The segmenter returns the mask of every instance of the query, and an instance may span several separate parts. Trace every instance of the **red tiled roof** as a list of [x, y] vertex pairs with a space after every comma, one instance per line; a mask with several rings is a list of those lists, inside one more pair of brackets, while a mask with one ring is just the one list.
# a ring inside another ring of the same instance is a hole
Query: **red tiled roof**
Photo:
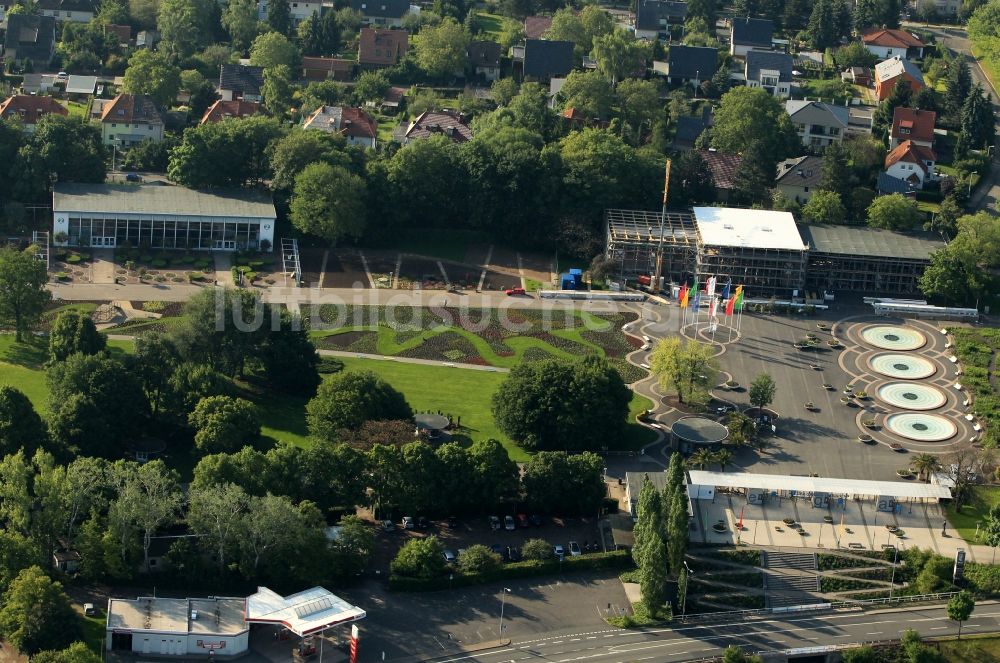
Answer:
[[389, 66], [394, 65], [405, 56], [408, 50], [408, 33], [404, 30], [368, 28], [366, 27], [361, 29], [359, 48], [359, 64], [372, 64]]
[[254, 115], [260, 112], [260, 104], [255, 102], [247, 101], [240, 99], [235, 99], [230, 101], [220, 100], [216, 101], [206, 112], [199, 123], [204, 124], [210, 122], [218, 122], [228, 118], [242, 118]]
[[907, 139], [899, 145], [885, 157], [884, 167], [887, 169], [897, 162], [903, 161], [918, 164], [924, 172], [927, 172], [926, 161], [936, 162], [937, 159], [936, 154], [933, 150], [924, 146], [918, 145]]
[[[916, 140], [934, 144], [934, 130], [936, 119], [936, 113], [932, 111], [911, 109], [906, 107], [895, 107], [891, 131], [891, 137], [906, 140]], [[903, 134], [899, 133], [901, 128], [909, 129], [909, 133]]]
[[5, 119], [19, 117], [25, 125], [35, 125], [42, 116], [52, 113], [68, 117], [68, 110], [51, 97], [27, 95], [14, 95], [0, 103], [0, 118]]
[[526, 39], [540, 39], [545, 32], [552, 26], [552, 17], [546, 16], [529, 16], [524, 19], [524, 31]]
[[738, 154], [729, 153], [710, 150], [699, 150], [697, 151], [713, 174], [714, 186], [719, 189], [732, 189], [735, 175], [742, 162], [742, 156]]
[[359, 108], [349, 107], [342, 107], [341, 131], [344, 135], [354, 137], [375, 139], [377, 136], [377, 124], [368, 114]]
[[101, 118], [101, 122], [145, 123], [150, 124], [163, 124], [163, 119], [151, 98], [145, 95], [120, 94], [104, 107]]
[[923, 42], [906, 31], [895, 29], [880, 29], [863, 35], [862, 39], [866, 45], [871, 45], [887, 47], [895, 47], [920, 48], [924, 47]]

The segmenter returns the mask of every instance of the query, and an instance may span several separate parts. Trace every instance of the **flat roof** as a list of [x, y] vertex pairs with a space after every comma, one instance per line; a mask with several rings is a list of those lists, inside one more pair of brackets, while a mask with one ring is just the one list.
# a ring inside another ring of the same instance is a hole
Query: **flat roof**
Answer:
[[951, 491], [946, 487], [938, 485], [910, 482], [879, 481], [748, 473], [718, 472], [689, 470], [690, 485], [738, 488], [748, 488], [772, 490], [792, 490], [800, 492], [821, 492], [839, 494], [849, 494], [920, 498], [951, 498]]
[[[248, 626], [243, 617], [244, 599], [223, 597], [194, 599], [140, 597], [136, 599], [111, 599], [109, 603], [106, 626], [108, 630], [142, 631], [185, 634], [194, 633], [220, 635], [240, 633], [247, 630]], [[193, 611], [197, 613], [197, 619], [191, 619]]]
[[687, 416], [679, 419], [672, 425], [671, 432], [686, 441], [696, 443], [713, 443], [722, 441], [728, 437], [729, 432], [725, 425], [708, 418], [697, 416]]
[[791, 213], [786, 212], [737, 208], [693, 207], [695, 220], [702, 243], [706, 245], [801, 251], [806, 249]]
[[284, 597], [265, 587], [258, 587], [258, 592], [246, 599], [246, 622], [281, 624], [299, 636], [317, 632], [336, 624], [361, 620], [367, 615], [365, 611], [334, 595], [323, 587], [316, 587]]
[[823, 225], [801, 224], [799, 230], [803, 238], [814, 252], [823, 253], [921, 260], [929, 260], [931, 253], [945, 247], [947, 243], [940, 238], [930, 233], [903, 233], [863, 226]]
[[276, 219], [276, 212], [271, 197], [262, 191], [227, 189], [200, 191], [177, 186], [157, 185], [56, 183], [53, 193], [53, 212], [71, 212], [153, 214], [189, 216]]

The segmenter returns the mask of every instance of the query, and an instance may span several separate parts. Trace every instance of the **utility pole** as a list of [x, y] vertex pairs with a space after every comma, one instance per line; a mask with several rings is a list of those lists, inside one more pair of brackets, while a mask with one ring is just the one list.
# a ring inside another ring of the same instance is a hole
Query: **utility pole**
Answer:
[[656, 260], [654, 279], [652, 284], [656, 292], [662, 290], [661, 276], [662, 272], [663, 252], [664, 233], [668, 202], [669, 181], [671, 166], [671, 160], [667, 159], [665, 163], [665, 176], [662, 203], [661, 218], [659, 232], [659, 239]]

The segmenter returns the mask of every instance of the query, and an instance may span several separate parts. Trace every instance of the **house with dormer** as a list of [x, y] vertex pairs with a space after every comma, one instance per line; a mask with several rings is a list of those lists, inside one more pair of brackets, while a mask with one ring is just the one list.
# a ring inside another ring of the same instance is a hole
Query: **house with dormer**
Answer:
[[125, 149], [148, 140], [156, 142], [163, 141], [164, 119], [152, 98], [146, 95], [120, 94], [105, 105], [101, 117], [102, 140], [105, 145]]
[[913, 109], [906, 107], [898, 107], [894, 109], [892, 125], [890, 131], [890, 150], [894, 149], [903, 142], [911, 140], [914, 144], [933, 149], [935, 138], [934, 129], [936, 121], [936, 115], [935, 111]]

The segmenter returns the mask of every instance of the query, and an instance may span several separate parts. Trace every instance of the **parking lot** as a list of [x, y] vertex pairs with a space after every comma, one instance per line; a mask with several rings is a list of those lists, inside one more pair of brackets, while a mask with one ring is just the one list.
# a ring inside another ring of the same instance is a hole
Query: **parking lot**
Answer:
[[394, 522], [392, 530], [386, 531], [381, 524], [371, 522], [377, 533], [378, 545], [373, 567], [381, 573], [387, 573], [391, 562], [399, 548], [412, 538], [436, 535], [446, 549], [456, 554], [461, 550], [475, 544], [497, 547], [501, 555], [506, 557], [508, 547], [519, 552], [526, 540], [540, 538], [553, 545], [560, 544], [565, 548], [568, 556], [570, 541], [576, 541], [582, 549], [586, 544], [599, 547], [599, 534], [596, 518], [582, 518], [566, 519], [541, 516], [542, 525], [517, 526], [512, 532], [504, 528], [502, 515], [498, 515], [501, 521], [500, 530], [492, 530], [488, 518], [483, 517], [459, 519], [455, 527], [448, 527], [448, 520], [431, 520], [425, 529], [403, 529], [399, 518]]

